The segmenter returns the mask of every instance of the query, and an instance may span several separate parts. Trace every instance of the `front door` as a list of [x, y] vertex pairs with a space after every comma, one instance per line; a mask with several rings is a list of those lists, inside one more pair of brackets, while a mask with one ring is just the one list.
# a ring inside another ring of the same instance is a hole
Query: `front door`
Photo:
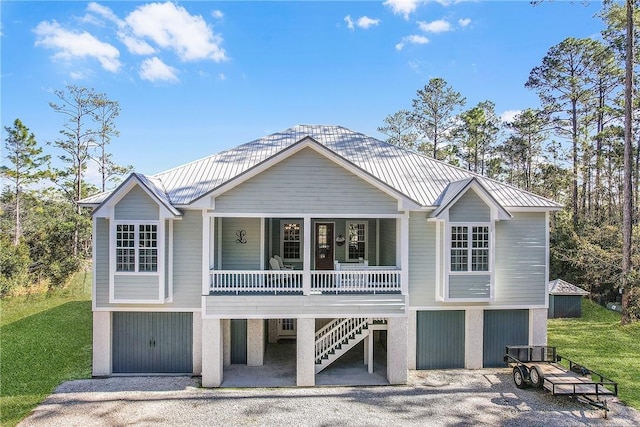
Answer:
[[333, 243], [334, 229], [334, 223], [315, 223], [315, 270], [333, 270], [334, 266], [334, 247]]

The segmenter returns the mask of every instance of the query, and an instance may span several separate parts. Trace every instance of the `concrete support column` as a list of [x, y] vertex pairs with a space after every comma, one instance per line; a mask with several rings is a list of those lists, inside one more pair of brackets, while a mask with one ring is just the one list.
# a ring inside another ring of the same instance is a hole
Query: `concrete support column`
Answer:
[[296, 345], [297, 349], [297, 386], [315, 386], [315, 319], [311, 318], [302, 318], [297, 320], [297, 341]]
[[408, 339], [407, 317], [387, 318], [387, 324], [388, 328], [387, 335], [387, 379], [390, 384], [407, 384], [407, 337]]
[[112, 312], [101, 311], [93, 312], [93, 349], [92, 376], [106, 376], [111, 375], [112, 359]]
[[218, 387], [222, 384], [223, 378], [223, 331], [221, 319], [203, 319], [202, 326], [202, 358], [203, 362], [202, 371], [202, 387]]
[[465, 368], [470, 369], [481, 369], [483, 366], [483, 326], [484, 314], [483, 309], [467, 309], [465, 312]]
[[223, 366], [227, 367], [231, 365], [231, 336], [230, 319], [222, 319], [223, 337]]
[[248, 319], [247, 324], [247, 366], [262, 366], [264, 358], [264, 335], [265, 331], [263, 319]]
[[408, 353], [407, 357], [408, 363], [408, 369], [415, 370], [417, 365], [416, 355], [417, 347], [417, 310], [409, 310], [408, 315]]
[[193, 312], [192, 331], [192, 336], [193, 342], [192, 349], [192, 353], [193, 375], [201, 375], [202, 371], [202, 317], [200, 312]]
[[268, 335], [269, 343], [277, 343], [278, 341], [278, 319], [269, 319], [268, 322]]
[[535, 346], [547, 344], [547, 320], [548, 310], [544, 308], [540, 309], [529, 309], [529, 345], [533, 345]]

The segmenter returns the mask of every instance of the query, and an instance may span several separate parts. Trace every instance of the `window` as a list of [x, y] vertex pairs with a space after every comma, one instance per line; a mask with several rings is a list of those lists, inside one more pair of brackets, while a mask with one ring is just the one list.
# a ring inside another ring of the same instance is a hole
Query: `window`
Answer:
[[352, 222], [347, 224], [347, 240], [348, 244], [347, 255], [347, 260], [352, 260], [367, 259], [367, 223], [363, 222]]
[[490, 268], [489, 265], [489, 226], [483, 225], [473, 226], [451, 226], [451, 243], [450, 272], [488, 272]]
[[301, 224], [300, 222], [282, 222], [282, 255], [285, 260], [301, 260], [302, 256], [302, 247]]
[[158, 268], [158, 236], [156, 224], [116, 224], [116, 271], [121, 272], [157, 272]]

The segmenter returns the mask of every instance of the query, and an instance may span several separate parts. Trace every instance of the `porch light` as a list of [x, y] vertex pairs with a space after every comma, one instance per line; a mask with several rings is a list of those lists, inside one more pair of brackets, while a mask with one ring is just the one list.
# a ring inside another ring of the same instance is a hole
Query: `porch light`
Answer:
[[336, 242], [337, 246], [343, 246], [346, 240], [344, 236], [340, 234], [336, 239]]

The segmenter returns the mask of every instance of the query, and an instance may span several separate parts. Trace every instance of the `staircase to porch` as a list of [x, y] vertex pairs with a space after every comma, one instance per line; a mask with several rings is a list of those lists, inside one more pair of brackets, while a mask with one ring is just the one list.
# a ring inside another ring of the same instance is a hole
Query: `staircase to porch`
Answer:
[[354, 347], [371, 334], [372, 329], [369, 327], [375, 323], [386, 323], [385, 319], [373, 318], [339, 318], [333, 320], [315, 333], [315, 369], [316, 375]]

